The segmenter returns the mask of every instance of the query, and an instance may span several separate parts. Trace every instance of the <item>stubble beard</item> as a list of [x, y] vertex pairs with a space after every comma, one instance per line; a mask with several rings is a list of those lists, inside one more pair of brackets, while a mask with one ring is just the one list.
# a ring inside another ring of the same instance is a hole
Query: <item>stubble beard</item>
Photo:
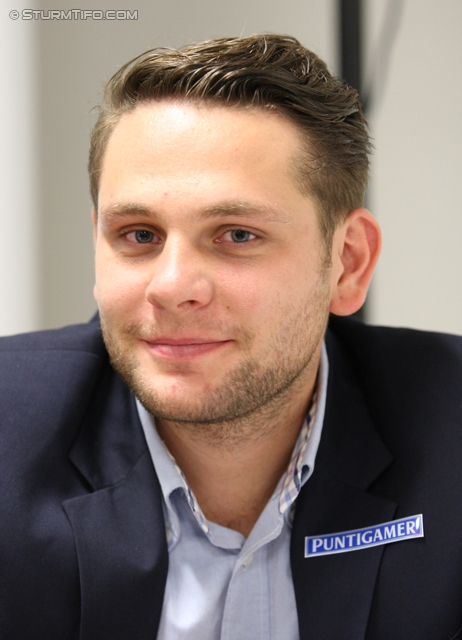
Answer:
[[[100, 313], [103, 336], [112, 364], [146, 409], [156, 417], [189, 431], [200, 438], [204, 438], [211, 444], [232, 446], [250, 438], [254, 439], [268, 433], [269, 425], [274, 424], [274, 418], [289, 408], [294, 396], [303, 391], [307, 372], [318, 365], [316, 357], [325, 331], [328, 315], [328, 288], [325, 275], [321, 274], [315, 300], [293, 313], [287, 315], [279, 330], [267, 347], [265, 354], [273, 354], [262, 362], [249, 355], [245, 360], [231, 370], [213, 387], [195, 401], [180, 401], [162, 397], [149, 379], [149, 372], [143, 372], [132, 345], [142, 335], [154, 335], [156, 329], [130, 324], [113, 328], [106, 319], [104, 313]], [[242, 330], [239, 334], [241, 344], [250, 347], [255, 337]], [[307, 404], [310, 389], [306, 389]]]

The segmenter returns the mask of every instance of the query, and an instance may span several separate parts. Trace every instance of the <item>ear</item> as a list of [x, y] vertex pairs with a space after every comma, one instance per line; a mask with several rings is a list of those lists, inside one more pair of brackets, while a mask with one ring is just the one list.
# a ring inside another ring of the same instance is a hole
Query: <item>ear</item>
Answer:
[[332, 283], [330, 311], [337, 315], [348, 315], [357, 311], [364, 302], [367, 292], [381, 248], [381, 236], [380, 227], [369, 211], [363, 208], [358, 208], [351, 212], [334, 233], [332, 249]]

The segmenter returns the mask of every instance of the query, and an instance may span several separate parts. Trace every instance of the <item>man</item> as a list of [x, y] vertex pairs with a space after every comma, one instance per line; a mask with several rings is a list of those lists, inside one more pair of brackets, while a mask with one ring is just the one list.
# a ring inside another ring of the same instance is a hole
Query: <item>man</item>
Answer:
[[4, 339], [1, 352], [2, 512], [1, 524], [0, 637], [10, 639], [192, 639], [437, 640], [462, 637], [462, 519], [460, 497], [462, 342], [456, 338], [399, 330], [370, 328], [351, 320], [328, 317], [350, 315], [362, 306], [380, 249], [379, 225], [362, 206], [367, 179], [369, 141], [356, 92], [328, 73], [324, 63], [293, 39], [270, 35], [214, 40], [177, 51], [153, 50], [128, 63], [109, 81], [93, 134], [89, 163], [96, 257], [96, 296], [100, 321], [59, 331]]

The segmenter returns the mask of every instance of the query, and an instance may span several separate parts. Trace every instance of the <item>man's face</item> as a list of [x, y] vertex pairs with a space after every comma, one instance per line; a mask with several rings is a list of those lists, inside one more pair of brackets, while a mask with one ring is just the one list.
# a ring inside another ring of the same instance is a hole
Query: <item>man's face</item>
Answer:
[[144, 105], [121, 118], [109, 141], [102, 168], [97, 218], [95, 222], [96, 266], [95, 295], [98, 301], [105, 340], [113, 362], [148, 409], [163, 419], [201, 423], [228, 421], [248, 414], [306, 384], [306, 400], [315, 378], [330, 301], [332, 275], [320, 235], [315, 201], [300, 192], [294, 176], [294, 158], [303, 150], [296, 127], [287, 119], [264, 111], [166, 101]]

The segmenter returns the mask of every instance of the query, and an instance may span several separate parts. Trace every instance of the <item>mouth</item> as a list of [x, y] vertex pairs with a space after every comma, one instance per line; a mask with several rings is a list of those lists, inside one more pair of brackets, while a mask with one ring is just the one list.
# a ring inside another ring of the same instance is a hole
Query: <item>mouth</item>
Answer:
[[232, 340], [215, 340], [206, 338], [188, 337], [178, 339], [166, 337], [161, 337], [152, 341], [148, 340], [142, 340], [146, 345], [149, 351], [157, 357], [164, 359], [189, 359], [210, 353], [219, 350], [233, 342]]

